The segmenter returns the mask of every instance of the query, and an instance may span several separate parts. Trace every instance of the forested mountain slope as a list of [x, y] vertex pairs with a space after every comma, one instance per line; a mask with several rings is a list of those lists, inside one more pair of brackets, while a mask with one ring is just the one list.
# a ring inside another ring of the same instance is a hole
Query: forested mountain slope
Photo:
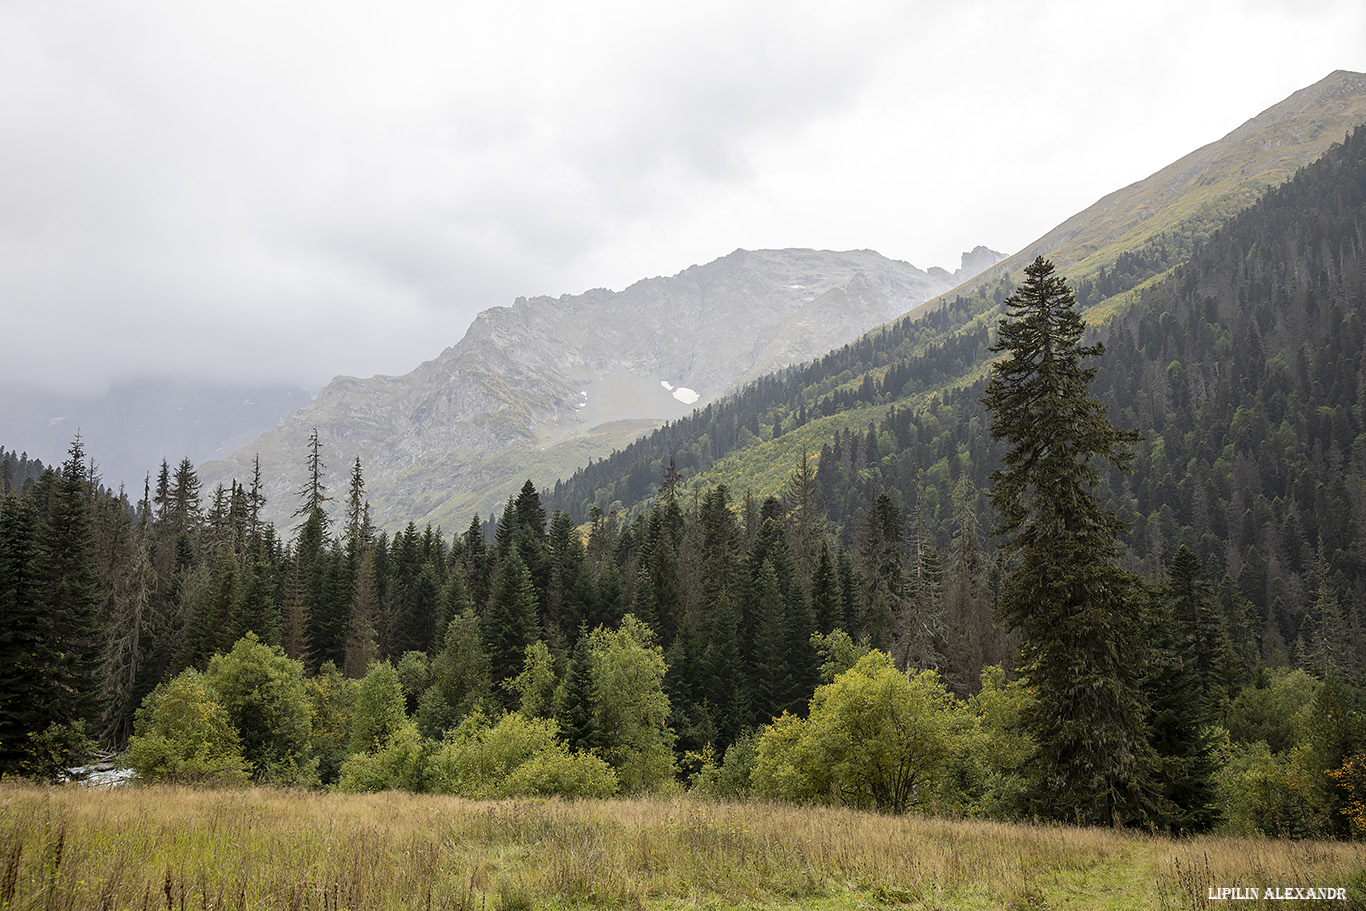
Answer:
[[[1358, 129], [1346, 141], [1221, 228], [1169, 277], [1134, 293], [1131, 307], [1094, 332], [1109, 345], [1095, 387], [1119, 424], [1143, 433], [1132, 475], [1110, 477], [1111, 504], [1129, 521], [1128, 560], [1155, 579], [1181, 543], [1196, 551], [1215, 579], [1226, 575], [1235, 587], [1227, 592], [1253, 604], [1242, 647], [1266, 655], [1285, 654], [1313, 623], [1313, 607], [1330, 594], [1351, 607], [1343, 623], [1360, 630], [1366, 583], [1360, 525], [1366, 503], [1362, 394], [1366, 389], [1366, 341], [1362, 321], [1366, 287], [1366, 131]], [[556, 485], [551, 501], [583, 519], [591, 507], [630, 512], [652, 494], [671, 459], [686, 486], [722, 481], [759, 497], [778, 492], [805, 448], [816, 458], [821, 503], [849, 545], [874, 499], [885, 492], [943, 551], [954, 537], [953, 493], [960, 480], [979, 493], [1000, 454], [981, 406], [982, 369], [999, 309], [985, 316], [963, 313], [972, 303], [961, 299], [919, 321], [901, 320], [810, 365], [763, 380]], [[1083, 296], [1099, 298], [1093, 284], [1083, 283]], [[993, 289], [998, 306], [1008, 287]]]

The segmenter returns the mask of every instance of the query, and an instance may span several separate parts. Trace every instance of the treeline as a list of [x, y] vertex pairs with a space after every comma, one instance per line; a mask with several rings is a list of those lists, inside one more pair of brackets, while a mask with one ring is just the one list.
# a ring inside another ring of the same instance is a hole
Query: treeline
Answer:
[[17, 453], [9, 451], [0, 445], [0, 497], [7, 493], [24, 491], [41, 477], [44, 467], [41, 461], [29, 458], [27, 452]]
[[[143, 778], [224, 785], [248, 780], [362, 790], [394, 787], [477, 796], [554, 793], [589, 796], [687, 786], [704, 795], [832, 799], [872, 808], [1018, 817], [1048, 811], [1028, 772], [1036, 747], [1021, 721], [1033, 697], [1007, 672], [1019, 645], [992, 622], [1002, 571], [981, 533], [975, 493], [963, 481], [953, 502], [959, 528], [942, 560], [885, 493], [869, 504], [851, 550], [833, 540], [817, 497], [816, 471], [809, 460], [796, 465], [783, 498], [732, 500], [726, 488], [683, 492], [675, 472], [665, 472], [653, 507], [625, 525], [596, 513], [582, 532], [560, 511], [548, 517], [530, 481], [491, 529], [478, 517], [457, 537], [411, 526], [391, 539], [370, 529], [358, 462], [337, 520], [331, 520], [317, 445], [306, 454], [316, 477], [300, 491], [300, 523], [287, 541], [259, 520], [259, 479], [202, 497], [190, 463], [164, 470], [135, 506], [97, 486], [78, 442], [61, 468], [48, 470], [26, 497], [6, 496], [0, 530], [7, 677], [3, 721], [6, 773], [53, 774], [92, 736], [128, 750]], [[1162, 647], [1141, 660], [1154, 729], [1181, 748], [1166, 751], [1159, 780], [1175, 797], [1160, 824], [1185, 831], [1228, 820], [1243, 830], [1300, 835], [1350, 831], [1350, 794], [1322, 772], [1356, 775], [1353, 697], [1334, 678], [1244, 665], [1225, 629], [1222, 603], [1193, 556], [1181, 550], [1154, 615], [1170, 618], [1152, 637]], [[1295, 789], [1257, 790], [1268, 779]]]
[[[936, 551], [907, 535], [907, 520], [885, 495], [875, 499], [852, 549], [830, 539], [811, 461], [798, 465], [786, 499], [734, 501], [725, 486], [687, 496], [672, 469], [664, 476], [656, 506], [627, 524], [595, 511], [583, 534], [562, 510], [548, 517], [531, 480], [491, 527], [475, 516], [465, 532], [448, 540], [439, 529], [409, 527], [391, 538], [371, 528], [360, 460], [354, 464], [340, 517], [333, 520], [316, 434], [306, 455], [311, 479], [300, 492], [299, 524], [285, 541], [261, 515], [261, 477], [204, 495], [192, 464], [164, 465], [137, 505], [100, 487], [78, 438], [62, 467], [47, 470], [24, 496], [6, 495], [0, 541], [6, 557], [3, 585], [9, 666], [14, 670], [6, 707], [43, 705], [47, 688], [79, 692], [80, 712], [53, 705], [48, 722], [80, 720], [100, 740], [121, 745], [132, 731], [137, 708], [157, 685], [190, 667], [201, 670], [250, 632], [315, 674], [328, 665], [357, 680], [378, 660], [401, 665], [406, 656], [425, 655], [435, 664], [459, 627], [458, 651], [479, 650], [488, 677], [476, 695], [496, 709], [511, 708], [528, 647], [544, 641], [561, 671], [579, 643], [596, 628], [616, 629], [629, 612], [645, 624], [672, 668], [667, 687], [680, 754], [708, 745], [722, 751], [742, 733], [787, 710], [802, 711], [820, 676], [813, 636], [841, 629], [906, 661], [941, 668], [963, 693], [974, 688], [983, 665], [1008, 658], [1009, 648], [990, 623], [992, 570], [976, 517], [976, 498], [963, 492], [959, 534], [943, 566]], [[477, 699], [443, 678], [443, 687], [409, 693], [425, 734], [437, 735]], [[81, 639], [100, 646], [63, 684], [46, 683], [34, 672], [82, 631]], [[5, 745], [15, 750], [47, 723], [6, 714]], [[942, 622], [898, 627], [902, 601], [918, 599]], [[70, 621], [48, 623], [60, 595]]]

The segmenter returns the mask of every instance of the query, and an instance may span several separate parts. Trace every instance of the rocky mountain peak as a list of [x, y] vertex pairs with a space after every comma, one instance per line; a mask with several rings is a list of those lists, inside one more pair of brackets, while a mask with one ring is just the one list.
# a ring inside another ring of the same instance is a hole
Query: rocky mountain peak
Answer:
[[476, 507], [484, 510], [524, 482], [519, 466], [535, 455], [542, 481], [629, 441], [644, 427], [685, 414], [755, 378], [839, 347], [952, 287], [953, 280], [865, 250], [836, 252], [798, 249], [748, 251], [740, 249], [709, 263], [692, 266], [673, 276], [643, 279], [618, 292], [598, 288], [575, 295], [519, 297], [511, 305], [481, 311], [459, 342], [403, 377], [338, 378], [307, 406], [223, 462], [206, 464], [200, 473], [208, 484], [243, 475], [258, 452], [272, 487], [266, 491], [281, 518], [292, 512], [291, 494], [302, 483], [304, 445], [315, 426], [332, 465], [350, 465], [359, 454], [379, 523], [434, 520], [468, 513], [470, 491], [488, 494]]

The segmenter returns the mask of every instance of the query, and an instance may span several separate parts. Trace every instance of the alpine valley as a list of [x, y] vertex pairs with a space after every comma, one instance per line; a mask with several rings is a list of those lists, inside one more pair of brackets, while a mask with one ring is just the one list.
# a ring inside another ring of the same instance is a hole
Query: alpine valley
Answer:
[[381, 527], [401, 528], [408, 521], [449, 526], [499, 505], [529, 476], [558, 477], [605, 455], [665, 421], [678, 418], [760, 376], [823, 354], [920, 305], [1003, 258], [982, 246], [964, 256], [958, 271], [921, 270], [870, 251], [742, 250], [671, 277], [642, 280], [619, 292], [597, 289], [575, 296], [520, 298], [511, 306], [482, 311], [460, 342], [403, 377], [337, 378], [315, 399], [224, 461], [204, 464], [199, 471], [207, 486], [251, 477], [257, 455], [266, 484], [267, 518], [283, 522], [294, 512], [293, 495], [305, 480], [304, 453], [314, 430], [337, 480], [361, 457], [375, 521]]
[[[1366, 847], [1366, 74], [1337, 71], [1153, 175], [1110, 194], [1008, 259], [979, 247], [953, 275], [862, 252], [739, 251], [674, 276], [483, 312], [459, 343], [404, 377], [343, 378], [227, 461], [165, 469], [139, 505], [97, 486], [78, 437], [57, 471], [0, 452], [0, 775], [65, 778], [98, 737], [151, 787], [97, 795], [1, 781], [0, 906], [150, 907], [154, 893], [220, 905], [375, 907], [677, 907], [1189, 907], [1245, 889], [1264, 898], [1361, 897]], [[203, 799], [187, 786], [240, 788]]]

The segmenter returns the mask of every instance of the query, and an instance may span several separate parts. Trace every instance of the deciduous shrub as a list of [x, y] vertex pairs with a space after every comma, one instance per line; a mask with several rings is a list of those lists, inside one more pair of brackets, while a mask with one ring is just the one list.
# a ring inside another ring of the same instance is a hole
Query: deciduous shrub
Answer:
[[222, 707], [201, 673], [191, 669], [158, 686], [137, 711], [134, 734], [130, 740], [126, 759], [142, 781], [198, 785], [223, 786], [246, 783], [250, 767], [243, 757], [238, 736], [226, 710]]
[[929, 803], [945, 779], [957, 748], [964, 714], [935, 672], [908, 674], [896, 670], [888, 654], [874, 650], [832, 681], [816, 690], [807, 720], [785, 713], [766, 728], [759, 742], [752, 779], [759, 795], [803, 801], [837, 800], [854, 806], [898, 812]]
[[288, 784], [317, 784], [317, 762], [310, 750], [313, 709], [304, 680], [302, 663], [288, 657], [279, 646], [269, 646], [259, 641], [254, 633], [247, 633], [227, 655], [214, 655], [203, 677], [227, 714], [240, 739], [243, 757], [251, 764], [253, 778], [258, 781]]

